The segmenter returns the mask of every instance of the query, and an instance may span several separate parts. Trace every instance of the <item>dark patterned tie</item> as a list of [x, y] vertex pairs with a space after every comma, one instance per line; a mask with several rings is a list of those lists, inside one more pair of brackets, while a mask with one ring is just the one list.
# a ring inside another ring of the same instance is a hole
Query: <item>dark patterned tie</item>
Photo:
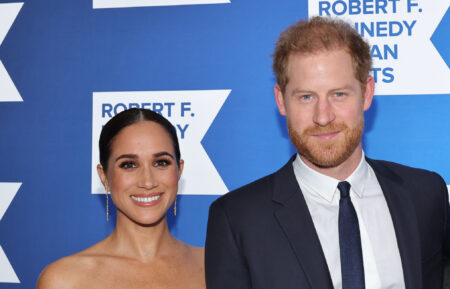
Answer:
[[338, 184], [338, 188], [340, 192], [339, 213], [339, 234], [340, 254], [342, 278], [342, 289], [365, 289], [364, 270], [362, 252], [359, 226], [356, 212], [349, 196], [350, 186], [348, 182], [345, 181]]

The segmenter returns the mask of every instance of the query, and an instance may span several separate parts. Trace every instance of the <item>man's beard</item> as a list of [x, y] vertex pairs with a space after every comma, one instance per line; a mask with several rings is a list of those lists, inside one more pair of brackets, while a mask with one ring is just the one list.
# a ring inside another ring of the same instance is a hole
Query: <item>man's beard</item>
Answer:
[[[363, 132], [364, 122], [364, 118], [363, 115], [354, 128], [350, 128], [344, 123], [332, 123], [324, 127], [318, 126], [316, 125], [308, 128], [300, 134], [294, 129], [289, 120], [287, 123], [289, 133], [291, 140], [301, 156], [305, 158], [317, 167], [326, 168], [336, 167], [341, 164], [349, 158], [361, 142], [361, 137]], [[344, 136], [338, 136], [339, 140], [322, 140], [324, 141], [314, 140], [314, 135], [335, 132], [339, 131]]]

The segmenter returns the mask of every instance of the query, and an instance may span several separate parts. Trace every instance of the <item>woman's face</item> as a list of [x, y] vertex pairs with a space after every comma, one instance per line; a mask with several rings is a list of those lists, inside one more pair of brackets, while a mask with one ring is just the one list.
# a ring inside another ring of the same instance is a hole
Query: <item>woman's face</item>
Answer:
[[123, 128], [115, 137], [111, 145], [111, 152], [108, 162], [108, 170], [105, 174], [100, 164], [98, 168], [99, 174], [106, 189], [110, 191], [112, 199], [118, 210], [118, 219], [122, 214], [137, 223], [147, 225], [156, 223], [164, 217], [166, 212], [175, 200], [178, 188], [178, 183], [183, 167], [183, 160], [178, 167], [172, 141], [167, 131], [159, 123], [148, 121], [142, 121]]

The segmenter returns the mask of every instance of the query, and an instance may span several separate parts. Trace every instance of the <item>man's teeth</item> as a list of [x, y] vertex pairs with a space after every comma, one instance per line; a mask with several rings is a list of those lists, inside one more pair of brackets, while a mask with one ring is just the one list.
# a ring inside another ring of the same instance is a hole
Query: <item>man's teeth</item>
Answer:
[[139, 197], [131, 196], [132, 199], [138, 202], [144, 203], [151, 202], [158, 200], [160, 197], [160, 195], [154, 195], [156, 196], [146, 197]]

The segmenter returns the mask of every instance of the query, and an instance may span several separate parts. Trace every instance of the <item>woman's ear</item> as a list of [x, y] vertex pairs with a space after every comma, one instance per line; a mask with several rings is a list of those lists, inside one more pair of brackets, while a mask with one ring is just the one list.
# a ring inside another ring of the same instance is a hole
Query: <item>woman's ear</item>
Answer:
[[97, 167], [97, 171], [102, 183], [105, 188], [106, 192], [110, 192], [110, 189], [105, 172], [102, 165], [100, 164], [98, 164]]
[[184, 160], [180, 159], [178, 173], [178, 179], [180, 179], [184, 166]]

